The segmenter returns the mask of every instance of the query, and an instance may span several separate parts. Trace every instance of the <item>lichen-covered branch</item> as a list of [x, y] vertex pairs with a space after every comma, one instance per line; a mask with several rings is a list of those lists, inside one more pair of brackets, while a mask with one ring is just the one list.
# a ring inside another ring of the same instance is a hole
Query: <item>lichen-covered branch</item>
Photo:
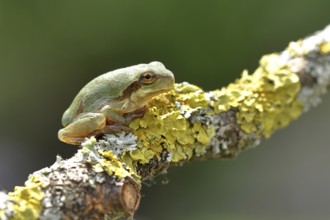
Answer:
[[293, 42], [282, 52], [263, 56], [258, 67], [251, 75], [245, 69], [241, 78], [222, 89], [206, 92], [194, 85], [187, 83], [176, 84], [174, 90], [156, 97], [148, 103], [146, 112], [143, 117], [132, 120], [129, 125], [131, 132], [126, 131], [103, 135], [98, 141], [93, 137], [85, 141], [76, 155], [66, 161], [59, 158], [50, 168], [45, 168], [32, 174], [23, 187], [16, 187], [12, 193], [0, 193], [0, 219], [114, 219], [133, 216], [139, 205], [141, 182], [166, 171], [169, 167], [183, 164], [195, 159], [227, 158], [234, 157], [243, 150], [257, 146], [261, 139], [270, 137], [273, 132], [283, 127], [320, 102], [320, 96], [330, 88], [330, 25], [325, 29], [297, 42]]
[[49, 168], [45, 168], [30, 175], [28, 179], [23, 187], [15, 187], [15, 191], [7, 194], [3, 193], [0, 194], [0, 219], [42, 219], [46, 220], [67, 219], [116, 219], [120, 217], [129, 217], [133, 215], [139, 205], [140, 197], [140, 184], [139, 177], [132, 175], [129, 168], [118, 160], [111, 152], [104, 152], [102, 155], [90, 147], [94, 145], [96, 139], [92, 139], [84, 143], [83, 148], [79, 150], [77, 154], [68, 160], [62, 160], [59, 156], [53, 165]]

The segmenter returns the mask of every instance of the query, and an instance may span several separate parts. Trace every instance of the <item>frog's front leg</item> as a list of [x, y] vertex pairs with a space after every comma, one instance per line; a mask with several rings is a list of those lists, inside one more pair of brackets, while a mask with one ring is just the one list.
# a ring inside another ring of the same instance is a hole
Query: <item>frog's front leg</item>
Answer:
[[94, 131], [101, 130], [106, 127], [106, 117], [104, 114], [100, 113], [86, 113], [78, 116], [78, 118], [76, 119], [70, 124], [66, 127], [60, 130], [59, 129], [58, 135], [59, 139], [64, 142], [71, 144], [78, 145], [82, 143], [85, 139], [87, 137], [91, 136], [91, 135]]
[[121, 110], [117, 111], [110, 108], [104, 107], [101, 112], [104, 114], [107, 119], [107, 124], [112, 125], [112, 124], [116, 124], [122, 126], [127, 126], [132, 119], [143, 116], [147, 108], [145, 107], [138, 108], [131, 112], [122, 112]]
[[146, 107], [143, 107], [132, 112], [127, 113], [123, 113], [121, 110], [117, 111], [110, 108], [105, 107], [102, 109], [102, 113], [106, 118], [107, 125], [102, 129], [98, 130], [97, 130], [90, 134], [90, 136], [99, 136], [103, 134], [122, 132], [120, 131], [132, 132], [132, 130], [128, 125], [131, 120], [138, 117], [142, 117], [146, 110]]
[[103, 108], [101, 112], [106, 118], [107, 124], [121, 124], [126, 125], [128, 123], [127, 118], [123, 116], [123, 113], [116, 111], [110, 108]]

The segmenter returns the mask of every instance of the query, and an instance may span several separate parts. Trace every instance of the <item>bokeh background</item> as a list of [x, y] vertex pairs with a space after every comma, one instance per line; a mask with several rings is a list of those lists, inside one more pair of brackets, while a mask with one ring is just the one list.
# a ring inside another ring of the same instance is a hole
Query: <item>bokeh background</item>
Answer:
[[[45, 1], [0, 1], [0, 6], [0, 188], [9, 191], [16, 185], [22, 185], [30, 173], [53, 163], [57, 154], [67, 158], [76, 152], [76, 148], [57, 141], [57, 134], [62, 114], [77, 93], [88, 81], [102, 73], [122, 67], [157, 60], [162, 62], [175, 73], [177, 82], [188, 81], [209, 91], [224, 86], [239, 76], [244, 68], [251, 72], [257, 67], [259, 58], [264, 54], [280, 51], [290, 42], [325, 27], [330, 21], [330, 1], [323, 0], [249, 1], [240, 0], [198, 1]], [[136, 220], [172, 219], [177, 220], [212, 219], [317, 219], [330, 219], [330, 149], [329, 144], [330, 116], [330, 96], [326, 95], [323, 104], [306, 114], [286, 128], [278, 132], [255, 149], [244, 152], [234, 160], [218, 160], [198, 162], [170, 170], [167, 176], [169, 183], [164, 185], [161, 178], [151, 187], [144, 187], [142, 203], [136, 216]]]

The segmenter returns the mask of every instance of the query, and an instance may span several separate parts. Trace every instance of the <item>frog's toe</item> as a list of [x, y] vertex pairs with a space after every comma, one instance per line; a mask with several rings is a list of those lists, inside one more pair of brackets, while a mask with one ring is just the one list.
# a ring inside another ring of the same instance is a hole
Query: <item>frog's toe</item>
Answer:
[[74, 145], [80, 145], [83, 141], [84, 143], [85, 137], [71, 137], [67, 135], [65, 129], [61, 129], [60, 131], [59, 129], [58, 136], [59, 140], [61, 140], [63, 142]]

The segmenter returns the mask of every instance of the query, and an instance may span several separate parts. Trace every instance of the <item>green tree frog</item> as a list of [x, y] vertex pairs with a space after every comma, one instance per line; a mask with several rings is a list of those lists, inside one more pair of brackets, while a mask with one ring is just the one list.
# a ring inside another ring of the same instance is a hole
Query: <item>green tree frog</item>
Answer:
[[128, 128], [128, 122], [134, 118], [142, 116], [145, 111], [145, 106], [150, 99], [160, 94], [171, 90], [174, 86], [174, 76], [172, 72], [165, 68], [163, 64], [155, 61], [148, 64], [141, 64], [108, 72], [95, 78], [82, 88], [75, 98], [70, 106], [64, 113], [62, 119], [62, 124], [64, 128], [59, 130], [58, 137], [61, 141], [74, 145], [78, 145], [82, 143], [86, 137], [94, 136], [98, 136], [104, 133], [111, 132], [119, 128]]

